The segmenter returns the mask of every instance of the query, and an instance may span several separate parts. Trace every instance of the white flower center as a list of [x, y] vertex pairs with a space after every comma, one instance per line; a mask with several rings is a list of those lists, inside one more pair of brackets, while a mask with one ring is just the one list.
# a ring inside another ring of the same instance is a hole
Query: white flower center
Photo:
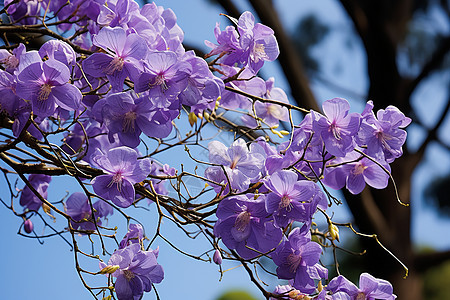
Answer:
[[369, 167], [366, 166], [362, 163], [358, 163], [354, 166], [353, 173], [353, 174], [358, 175], [363, 174], [361, 173], [365, 172], [363, 171]]
[[255, 62], [259, 62], [259, 60], [268, 60], [269, 58], [266, 53], [265, 50], [265, 46], [262, 44], [256, 43], [254, 46], [252, 56]]

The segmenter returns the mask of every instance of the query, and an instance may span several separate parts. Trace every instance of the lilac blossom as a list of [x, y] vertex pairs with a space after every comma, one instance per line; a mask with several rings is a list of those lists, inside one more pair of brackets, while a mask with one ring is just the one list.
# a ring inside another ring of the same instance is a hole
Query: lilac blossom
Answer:
[[4, 7], [8, 7], [7, 12], [13, 21], [18, 20], [22, 24], [27, 25], [31, 25], [36, 24], [39, 19], [34, 16], [39, 15], [40, 10], [42, 1], [30, 0], [24, 0], [14, 4], [10, 5], [14, 0], [4, 0]]
[[39, 50], [39, 54], [41, 58], [47, 57], [49, 59], [54, 59], [64, 64], [69, 67], [70, 66], [74, 66], [76, 63], [76, 54], [72, 47], [68, 44], [62, 41], [56, 40], [49, 40], [43, 44]]
[[195, 56], [192, 52], [187, 52], [184, 57], [184, 60], [191, 65], [190, 72], [187, 79], [187, 86], [178, 96], [180, 100], [181, 104], [189, 106], [194, 113], [198, 113], [208, 108], [213, 109], [218, 98], [219, 98], [224, 87], [223, 81], [213, 75], [210, 70], [205, 60]]
[[[309, 273], [316, 273], [321, 276], [325, 276], [324, 272], [322, 272], [321, 268], [316, 268], [316, 264], [318, 263], [322, 250], [319, 244], [311, 241], [311, 235], [308, 227], [304, 225], [301, 229], [298, 227], [292, 230], [287, 239], [284, 240], [271, 255], [273, 260], [278, 267], [276, 271], [279, 279], [294, 279], [293, 287], [304, 293], [309, 293], [314, 292], [315, 288], [314, 279]], [[320, 276], [312, 276], [316, 278]]]
[[110, 140], [114, 140], [113, 135], [117, 133], [120, 141], [124, 145], [134, 148], [138, 146], [140, 142], [140, 135], [143, 132], [149, 136], [161, 138], [165, 137], [170, 134], [172, 127], [171, 120], [176, 117], [175, 113], [169, 109], [159, 108], [153, 103], [153, 99], [146, 97], [137, 98], [129, 93], [122, 92], [108, 95], [105, 99], [97, 102], [95, 106], [100, 107], [102, 117], [105, 124], [109, 131], [108, 133]]
[[[273, 293], [277, 295], [282, 295], [289, 298], [283, 298], [281, 299], [286, 299], [293, 300], [302, 299], [306, 295], [297, 290], [291, 285], [292, 281], [293, 280], [290, 280], [290, 284], [284, 285], [277, 285]], [[277, 300], [277, 298], [273, 298], [273, 297], [269, 299], [272, 300]]]
[[[43, 199], [47, 199], [48, 194], [47, 190], [52, 178], [48, 175], [42, 174], [31, 174], [28, 178], [28, 180], [31, 185]], [[27, 186], [25, 186], [21, 193], [20, 200], [20, 205], [29, 210], [33, 210], [37, 211], [42, 205], [42, 202], [39, 197], [35, 195], [31, 189]]]
[[282, 230], [274, 226], [273, 221], [265, 210], [264, 200], [264, 196], [260, 196], [257, 200], [250, 199], [246, 196], [242, 195], [223, 199], [218, 206], [216, 214], [218, 219], [214, 227], [214, 235], [221, 238], [224, 244], [230, 249], [235, 249], [243, 259], [250, 259], [267, 252], [276, 247], [282, 239]]
[[16, 94], [22, 98], [31, 102], [33, 112], [38, 116], [47, 117], [53, 114], [58, 107], [68, 110], [75, 110], [80, 106], [82, 95], [79, 89], [68, 82], [70, 78], [70, 72], [67, 66], [60, 62], [52, 59], [41, 62], [35, 62], [28, 65], [22, 70], [18, 76], [19, 81], [17, 85]]
[[115, 291], [119, 300], [137, 300], [141, 299], [144, 291], [147, 292], [151, 291], [152, 284], [159, 283], [164, 279], [164, 272], [162, 266], [157, 263], [157, 256], [154, 251], [147, 251], [141, 250], [140, 244], [134, 243], [122, 249], [119, 249], [114, 252], [109, 260], [107, 265], [103, 264], [99, 264], [102, 269], [108, 266], [118, 267], [117, 271], [116, 271], [111, 275], [116, 278], [115, 285]]
[[139, 35], [135, 34], [127, 35], [124, 29], [120, 27], [105, 27], [100, 30], [98, 34], [93, 37], [93, 44], [105, 50], [107, 53], [94, 53], [83, 61], [83, 71], [96, 78], [106, 76], [111, 84], [113, 91], [121, 91], [123, 87], [124, 82], [127, 77], [134, 81], [143, 69], [142, 63], [142, 59], [146, 56], [148, 49], [144, 40]]
[[[270, 127], [274, 127], [278, 125], [280, 121], [289, 121], [289, 113], [286, 107], [278, 104], [269, 102], [265, 103], [259, 101], [255, 101], [254, 108], [256, 113], [256, 117], [260, 118], [266, 124]], [[266, 87], [266, 91], [262, 98], [278, 101], [282, 103], [289, 103], [286, 93], [280, 88], [274, 87], [274, 78], [272, 77], [265, 82]], [[257, 124], [255, 120], [255, 116], [244, 116], [243, 121], [249, 126], [256, 127]]]
[[372, 112], [373, 106], [372, 101], [369, 101], [362, 115], [363, 115], [361, 126], [357, 138], [358, 144], [362, 146], [367, 145], [367, 154], [378, 159], [384, 159], [389, 163], [390, 163], [403, 154], [402, 147], [405, 142], [407, 134], [403, 129], [411, 123], [411, 119], [407, 117], [399, 110], [394, 106], [389, 106], [384, 110], [379, 110], [376, 115]]
[[361, 273], [359, 280], [359, 288], [343, 276], [341, 275], [337, 277], [330, 281], [327, 287], [327, 290], [333, 292], [333, 299], [340, 299], [337, 297], [341, 296], [343, 299], [356, 300], [372, 300], [376, 299], [385, 300], [393, 300], [397, 298], [397, 296], [393, 294], [393, 288], [391, 284], [387, 281], [382, 279], [378, 279], [367, 273]]
[[[112, 148], [120, 146], [118, 135], [114, 135], [114, 142], [110, 142], [107, 135], [107, 128], [98, 122], [92, 119], [81, 122], [82, 126], [78, 123], [74, 125], [73, 129], [64, 137], [64, 143], [61, 148], [70, 155], [80, 157], [82, 156], [84, 161], [89, 162], [92, 155], [95, 153], [96, 149], [100, 149], [104, 152]], [[87, 148], [86, 137], [88, 139], [89, 145]]]
[[28, 106], [26, 102], [20, 99], [16, 94], [16, 82], [15, 77], [6, 71], [0, 70], [0, 112], [5, 112], [11, 117], [15, 117], [15, 112], [21, 108], [21, 107]]
[[[209, 179], [215, 182], [227, 185], [225, 191], [229, 190], [229, 186], [233, 190], [244, 191], [248, 188], [249, 184], [255, 182], [260, 175], [264, 164], [264, 156], [256, 152], [252, 146], [248, 149], [247, 145], [243, 139], [237, 139], [228, 149], [225, 145], [218, 141], [213, 141], [208, 144], [209, 154], [209, 161], [214, 164], [220, 165], [222, 166], [214, 166], [210, 167], [205, 170], [205, 176]], [[217, 193], [221, 190], [221, 186], [217, 185], [213, 185]]]
[[98, 16], [96, 20], [99, 25], [104, 26], [116, 27], [117, 26], [124, 27], [129, 22], [133, 15], [139, 13], [139, 5], [135, 1], [129, 0], [119, 0], [117, 1], [108, 1], [100, 7], [100, 11]]
[[251, 12], [245, 11], [237, 21], [237, 30], [231, 26], [226, 27], [225, 31], [221, 31], [219, 24], [216, 24], [214, 32], [218, 45], [205, 40], [205, 44], [212, 49], [208, 56], [217, 55], [222, 55], [220, 62], [225, 65], [232, 66], [237, 64], [238, 68], [248, 66], [252, 73], [256, 74], [263, 65], [265, 61], [273, 61], [278, 57], [279, 53], [278, 45], [273, 30], [266, 26], [259, 23], [255, 24], [255, 19]]
[[150, 159], [142, 159], [138, 160], [138, 155], [136, 151], [128, 147], [123, 146], [108, 150], [105, 154], [98, 149], [91, 159], [99, 168], [103, 170], [106, 174], [95, 177], [91, 182], [95, 193], [121, 207], [125, 208], [130, 206], [135, 201], [135, 190], [133, 185], [144, 180], [150, 172]]
[[134, 22], [133, 26], [145, 39], [151, 50], [164, 51], [168, 49], [176, 53], [181, 55], [184, 51], [181, 43], [184, 38], [184, 34], [180, 27], [177, 24], [177, 19], [174, 13], [170, 8], [166, 9], [153, 3], [148, 3], [144, 5], [140, 11], [140, 15], [145, 18], [147, 22]]
[[20, 61], [20, 56], [26, 52], [26, 49], [24, 44], [20, 43], [17, 47], [12, 50], [12, 53], [5, 49], [0, 49], [0, 64], [2, 64], [7, 72], [11, 73], [11, 74], [16, 70], [19, 65]]
[[313, 112], [313, 131], [321, 137], [325, 145], [327, 151], [331, 154], [338, 157], [343, 157], [347, 153], [354, 149], [355, 145], [353, 138], [358, 132], [360, 124], [360, 116], [356, 113], [349, 113], [350, 106], [346, 99], [339, 98], [335, 98], [330, 100], [325, 101], [322, 106], [325, 116], [318, 113]]
[[273, 215], [277, 226], [282, 227], [286, 227], [290, 221], [297, 221], [306, 222], [311, 218], [306, 207], [309, 206], [313, 198], [315, 191], [315, 183], [308, 181], [298, 181], [298, 175], [292, 171], [288, 170], [282, 170], [273, 174], [267, 179], [264, 182], [266, 187], [271, 190], [266, 199], [266, 210]]
[[122, 240], [119, 245], [119, 249], [122, 249], [132, 244], [137, 244], [135, 243], [142, 245], [142, 243], [144, 236], [144, 230], [141, 224], [130, 224], [127, 233]]
[[76, 192], [71, 195], [67, 200], [65, 204], [65, 210], [68, 215], [72, 218], [71, 223], [72, 228], [76, 229], [87, 230], [91, 231], [96, 229], [94, 222], [94, 217], [97, 225], [102, 226], [102, 219], [109, 215], [113, 213], [111, 205], [107, 204], [102, 200], [99, 200], [92, 205], [94, 209], [94, 215], [92, 212], [90, 204], [88, 198], [85, 193]]
[[208, 56], [218, 55], [220, 54], [224, 55], [220, 62], [226, 65], [231, 66], [241, 61], [241, 57], [244, 52], [239, 43], [239, 35], [235, 27], [231, 26], [227, 26], [224, 31], [221, 31], [219, 22], [215, 24], [214, 33], [218, 45], [213, 43], [209, 41], [205, 41], [205, 45], [213, 49], [208, 53]]
[[[390, 172], [390, 166], [383, 161], [377, 163], [355, 152], [350, 152], [344, 157], [331, 160], [328, 164], [322, 182], [333, 189], [342, 189], [345, 185], [352, 194], [360, 194], [364, 188], [366, 183], [372, 187], [379, 189], [387, 188], [389, 175], [386, 171]], [[385, 172], [382, 167], [386, 168]]]
[[255, 19], [252, 13], [246, 10], [239, 18], [237, 27], [240, 35], [240, 45], [244, 52], [241, 58], [241, 61], [245, 61], [245, 64], [249, 66], [253, 70], [255, 74], [260, 70], [264, 63], [264, 61], [273, 61], [278, 57], [279, 53], [278, 44], [274, 35], [274, 31], [270, 28], [260, 23], [255, 24]]
[[171, 102], [175, 100], [180, 93], [187, 87], [187, 75], [192, 72], [192, 68], [190, 64], [179, 60], [176, 54], [170, 51], [161, 51], [159, 52], [153, 52], [147, 55], [144, 71], [137, 79], [135, 83], [135, 92], [140, 93], [149, 90], [150, 96], [158, 96]]

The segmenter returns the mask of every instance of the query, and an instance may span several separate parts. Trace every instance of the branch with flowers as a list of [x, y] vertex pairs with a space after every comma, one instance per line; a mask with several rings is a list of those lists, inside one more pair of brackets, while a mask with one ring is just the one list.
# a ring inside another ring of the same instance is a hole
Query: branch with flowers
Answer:
[[[202, 58], [183, 48], [183, 33], [172, 10], [149, 4], [140, 7], [132, 0], [100, 2], [94, 1], [5, 1], [4, 13], [9, 23], [0, 25], [3, 42], [0, 52], [0, 137], [0, 157], [5, 187], [9, 187], [10, 201], [2, 199], [4, 206], [23, 221], [18, 234], [41, 240], [58, 235], [73, 249], [76, 269], [82, 283], [96, 299], [140, 299], [144, 292], [156, 291], [155, 285], [164, 281], [164, 270], [157, 260], [160, 253], [155, 242], [165, 242], [181, 254], [200, 261], [217, 263], [223, 276], [221, 265], [225, 259], [239, 262], [266, 298], [283, 299], [395, 299], [390, 282], [362, 273], [359, 288], [343, 276], [328, 279], [328, 268], [320, 260], [327, 248], [339, 249], [339, 226], [347, 226], [357, 235], [373, 238], [407, 270], [400, 260], [380, 243], [375, 235], [358, 233], [350, 224], [337, 224], [326, 212], [329, 206], [341, 204], [327, 189], [346, 189], [353, 194], [360, 194], [366, 185], [379, 189], [385, 188], [391, 178], [389, 164], [400, 157], [406, 137], [404, 128], [412, 121], [392, 105], [374, 114], [371, 100], [362, 113], [349, 113], [350, 107], [346, 99], [336, 98], [323, 102], [323, 113], [290, 105], [286, 93], [275, 85], [274, 77], [264, 80], [257, 74], [266, 61], [274, 61], [280, 53], [273, 30], [255, 21], [251, 12], [245, 12], [222, 31], [219, 23], [214, 30], [216, 42], [205, 42], [212, 50]], [[199, 255], [190, 253], [161, 232], [165, 220], [171, 222], [190, 239], [206, 239], [210, 246]], [[77, 190], [56, 201], [47, 198], [54, 177], [69, 177]], [[156, 206], [157, 228], [145, 228], [129, 208]], [[170, 166], [159, 158], [164, 153], [184, 155], [191, 165]], [[290, 283], [267, 290], [257, 272], [263, 272]], [[123, 240], [118, 237], [119, 223], [113, 223], [112, 215], [118, 215], [126, 221], [127, 232]], [[264, 256], [277, 265], [276, 274], [264, 268], [260, 261]], [[26, 45], [40, 36], [47, 39], [37, 50], [29, 50]], [[91, 287], [89, 277], [106, 274], [104, 285]], [[95, 261], [101, 266], [97, 271], [83, 267], [84, 258]], [[217, 139], [223, 131], [231, 132], [233, 142], [226, 144]], [[328, 228], [322, 231], [313, 220], [325, 216]], [[79, 244], [89, 240], [92, 253]], [[305, 114], [301, 122], [296, 121], [297, 111]], [[203, 188], [195, 189], [190, 185], [193, 180]], [[277, 130], [281, 120], [286, 129]], [[12, 43], [18, 37], [26, 43]]]

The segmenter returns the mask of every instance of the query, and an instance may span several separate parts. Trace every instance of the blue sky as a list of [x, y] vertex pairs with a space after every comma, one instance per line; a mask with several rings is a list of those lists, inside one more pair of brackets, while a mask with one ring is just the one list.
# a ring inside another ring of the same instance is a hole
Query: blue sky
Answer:
[[[74, 269], [73, 253], [69, 251], [70, 247], [60, 238], [46, 239], [44, 245], [40, 245], [36, 240], [24, 238], [17, 235], [21, 220], [2, 207], [0, 211], [0, 235], [3, 239], [0, 255], [3, 265], [0, 272], [2, 283], [2, 298], [7, 299], [89, 299], [89, 294], [83, 287]], [[287, 29], [293, 30], [299, 17], [314, 11], [321, 18], [342, 29], [334, 32], [316, 49], [315, 54], [325, 66], [322, 70], [332, 70], [322, 75], [342, 86], [351, 90], [362, 97], [349, 97], [327, 88], [319, 82], [312, 82], [314, 94], [322, 101], [336, 97], [348, 98], [352, 103], [352, 110], [361, 112], [364, 106], [364, 94], [367, 89], [367, 80], [365, 76], [365, 58], [357, 41], [347, 49], [342, 39], [352, 28], [339, 5], [332, 1], [302, 1], [300, 6], [296, 0], [279, 0], [275, 3]], [[244, 288], [250, 290], [255, 296], [260, 297], [259, 293], [249, 281], [245, 272], [240, 267], [225, 273], [223, 279], [219, 282], [220, 275], [216, 265], [197, 261], [180, 255], [163, 241], [158, 240], [154, 243], [160, 247], [159, 263], [164, 267], [166, 279], [156, 287], [162, 299], [201, 299], [212, 300], [224, 291], [233, 288]], [[431, 147], [427, 154], [426, 162], [420, 166], [414, 176], [413, 201], [418, 205], [412, 206], [413, 218], [413, 239], [418, 244], [426, 244], [441, 249], [450, 249], [450, 239], [448, 235], [450, 220], [438, 217], [434, 210], [424, 205], [420, 200], [422, 187], [433, 178], [430, 174], [443, 174], [450, 163], [448, 156], [443, 155], [439, 147]], [[183, 1], [157, 1], [158, 5], [172, 8], [178, 17], [178, 23], [185, 32], [185, 41], [190, 44], [202, 47], [207, 51], [202, 42], [206, 39], [214, 41], [213, 29], [216, 22], [222, 23], [223, 28], [227, 23], [225, 18], [218, 15], [222, 12], [218, 6], [205, 5], [205, 1], [195, 0]], [[193, 241], [185, 237], [169, 221], [163, 223], [163, 234], [185, 251], [195, 254], [200, 254], [210, 246], [201, 239]], [[431, 124], [433, 117], [444, 102], [447, 92], [438, 77], [433, 85], [420, 87], [414, 96], [418, 99], [428, 98], [437, 111], [429, 111], [424, 118]], [[59, 179], [53, 182], [49, 190], [51, 199], [55, 201], [65, 195], [67, 191], [72, 192], [77, 189], [69, 180]], [[150, 212], [135, 210], [136, 216], [146, 224], [151, 236], [156, 223], [156, 215], [155, 206], [150, 206]], [[269, 63], [264, 69], [264, 74], [276, 77], [276, 85], [288, 90], [287, 84], [282, 80], [281, 72], [276, 63]], [[186, 158], [182, 155], [170, 155], [157, 157], [164, 162], [169, 161], [172, 166], [179, 167], [181, 163], [186, 164]], [[124, 235], [125, 221], [116, 216], [110, 219], [111, 224], [119, 221], [119, 239]], [[412, 128], [409, 133], [411, 146], [420, 139], [420, 130]], [[345, 208], [341, 207], [338, 211], [343, 221], [350, 218]], [[84, 237], [78, 239], [89, 253], [90, 247]], [[8, 201], [6, 188], [0, 188], [0, 196]], [[414, 101], [418, 112], [423, 110], [422, 101]], [[34, 226], [39, 234], [43, 230], [38, 221]], [[90, 271], [96, 271], [97, 265], [87, 263]], [[236, 263], [224, 263], [224, 269], [234, 267]], [[144, 295], [144, 299], [155, 299], [154, 293]], [[65, 225], [58, 221], [57, 225], [60, 229]], [[335, 49], [330, 56], [330, 48]]]

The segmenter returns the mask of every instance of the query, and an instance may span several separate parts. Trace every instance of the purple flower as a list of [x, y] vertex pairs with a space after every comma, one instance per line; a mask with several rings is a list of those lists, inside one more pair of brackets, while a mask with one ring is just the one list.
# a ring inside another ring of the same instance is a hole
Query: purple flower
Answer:
[[356, 300], [375, 300], [373, 299], [393, 300], [397, 298], [397, 296], [393, 294], [393, 288], [391, 284], [385, 280], [376, 278], [371, 275], [367, 273], [361, 273], [359, 281], [359, 288], [343, 276], [341, 275], [337, 277], [330, 281], [327, 287], [327, 290], [333, 292], [333, 299], [338, 299], [337, 296], [341, 296], [345, 299]]
[[[273, 293], [277, 295], [283, 295], [284, 297], [280, 299], [298, 300], [305, 299], [312, 299], [306, 296], [309, 296], [297, 290], [291, 285], [293, 281], [291, 280], [288, 282], [291, 284], [283, 285], [277, 285]], [[276, 300], [280, 298], [275, 298], [271, 297], [270, 300]]]
[[[26, 102], [20, 99], [16, 94], [16, 84], [15, 77], [7, 72], [0, 69], [0, 112], [5, 112], [11, 117], [16, 117], [15, 112], [26, 106], [30, 106]], [[26, 119], [28, 120], [28, 116]]]
[[107, 204], [102, 200], [97, 201], [93, 204], [94, 212], [94, 216], [92, 213], [88, 198], [84, 193], [76, 192], [71, 195], [67, 200], [65, 204], [65, 208], [66, 212], [73, 220], [71, 220], [71, 225], [74, 229], [89, 230], [91, 231], [96, 229], [93, 218], [95, 218], [97, 225], [101, 225], [102, 221], [101, 219], [112, 213], [111, 205]]
[[6, 71], [12, 74], [16, 69], [19, 65], [20, 61], [20, 56], [26, 52], [26, 49], [24, 44], [20, 43], [17, 48], [13, 49], [12, 54], [7, 50], [3, 49], [0, 49], [0, 63], [4, 66]]
[[356, 113], [349, 113], [350, 106], [346, 99], [339, 98], [335, 98], [330, 100], [325, 101], [322, 106], [326, 117], [318, 113], [313, 113], [313, 131], [321, 137], [325, 145], [327, 151], [331, 154], [338, 157], [343, 157], [347, 153], [353, 150], [355, 146], [353, 138], [358, 132], [360, 124], [360, 116]]
[[239, 43], [239, 35], [235, 27], [231, 26], [227, 26], [224, 31], [221, 31], [219, 22], [215, 24], [214, 33], [218, 45], [215, 44], [209, 41], [205, 41], [205, 45], [213, 49], [209, 52], [207, 56], [211, 56], [220, 54], [224, 54], [223, 58], [220, 59], [221, 63], [230, 66], [234, 65], [236, 63], [240, 63], [243, 52]]
[[99, 168], [103, 170], [106, 174], [95, 177], [91, 182], [95, 193], [104, 198], [111, 201], [120, 207], [127, 208], [135, 201], [135, 190], [133, 185], [144, 180], [150, 172], [151, 164], [149, 159], [142, 159], [138, 160], [138, 156], [136, 151], [128, 147], [123, 146], [110, 149], [104, 154], [98, 149], [91, 159]]
[[18, 75], [19, 82], [16, 91], [17, 95], [26, 100], [31, 101], [33, 111], [37, 116], [47, 117], [53, 114], [58, 106], [67, 110], [75, 110], [80, 106], [82, 95], [78, 88], [68, 82], [70, 78], [70, 72], [67, 66], [60, 62], [52, 59], [42, 62], [37, 62], [27, 65]]
[[129, 22], [133, 15], [139, 13], [139, 5], [135, 1], [127, 0], [120, 0], [116, 2], [108, 1], [106, 5], [102, 5], [100, 8], [100, 12], [96, 20], [99, 25], [104, 26], [109, 26], [113, 27], [118, 26], [122, 27], [126, 26], [126, 23]]
[[[289, 114], [287, 108], [277, 104], [271, 103], [264, 103], [256, 100], [254, 107], [255, 107], [256, 116], [264, 121], [264, 123], [271, 127], [279, 125], [279, 121], [289, 121]], [[274, 78], [272, 77], [265, 82], [266, 86], [266, 93], [261, 97], [266, 99], [275, 100], [284, 103], [289, 103], [286, 93], [280, 88], [274, 87]], [[257, 124], [254, 116], [252, 117], [245, 115], [242, 120], [249, 126], [256, 127]]]
[[221, 238], [224, 244], [230, 249], [235, 249], [243, 259], [250, 259], [267, 252], [276, 247], [282, 238], [282, 234], [281, 229], [275, 227], [272, 220], [269, 215], [265, 210], [264, 200], [262, 196], [255, 200], [250, 199], [246, 196], [242, 195], [223, 199], [218, 206], [216, 214], [219, 219], [215, 225], [214, 229], [214, 233], [217, 237]]
[[66, 212], [73, 220], [71, 220], [71, 226], [75, 229], [80, 228], [84, 230], [94, 230], [95, 226], [93, 222], [88, 221], [92, 214], [89, 202], [87, 196], [83, 193], [78, 192], [72, 194], [67, 200], [65, 206]]
[[390, 163], [403, 154], [402, 147], [406, 140], [407, 133], [403, 129], [411, 123], [411, 119], [407, 117], [397, 108], [393, 106], [389, 106], [384, 110], [379, 110], [376, 117], [372, 110], [373, 108], [373, 102], [369, 100], [363, 113], [363, 117], [360, 129], [358, 133], [357, 141], [360, 146], [367, 145], [367, 154], [378, 159], [384, 159], [389, 163]]
[[[247, 189], [250, 183], [251, 183], [260, 176], [264, 163], [264, 157], [260, 153], [256, 153], [251, 146], [250, 151], [243, 139], [238, 139], [228, 148], [223, 144], [221, 142], [215, 141], [210, 142], [208, 146], [209, 152], [209, 161], [214, 164], [222, 165], [227, 175], [223, 171], [222, 167], [216, 166], [210, 167], [205, 170], [205, 177], [218, 183], [227, 184], [226, 191], [231, 187], [232, 190], [243, 191]], [[214, 187], [217, 193], [221, 190], [221, 186], [215, 185]]]
[[291, 220], [305, 222], [310, 220], [311, 216], [306, 208], [311, 203], [316, 190], [315, 189], [315, 183], [310, 181], [298, 181], [298, 175], [292, 171], [288, 170], [281, 170], [271, 175], [271, 176], [263, 182], [272, 192], [267, 195], [266, 202], [266, 211], [273, 214], [276, 224], [280, 227], [286, 227]]
[[133, 148], [137, 147], [140, 142], [140, 135], [143, 132], [149, 136], [162, 138], [170, 134], [172, 127], [171, 120], [178, 114], [172, 114], [170, 110], [156, 107], [152, 100], [147, 97], [143, 97], [136, 99], [129, 93], [119, 93], [111, 94], [103, 100], [97, 102], [94, 108], [95, 110], [97, 106], [101, 107], [102, 116], [109, 131], [108, 133], [110, 140], [114, 140], [113, 135], [117, 133], [120, 141], [124, 145]]
[[315, 288], [314, 280], [316, 276], [310, 276], [311, 270], [316, 270], [312, 273], [318, 273], [315, 265], [318, 263], [322, 250], [318, 243], [312, 242], [308, 226], [303, 226], [301, 229], [297, 227], [290, 232], [288, 239], [283, 241], [272, 254], [272, 258], [277, 266], [277, 276], [281, 279], [294, 279], [293, 286], [302, 292], [307, 293], [314, 292]]
[[265, 61], [273, 61], [279, 56], [279, 48], [273, 30], [266, 26], [259, 23], [255, 24], [254, 16], [248, 10], [242, 14], [237, 22], [237, 30], [231, 26], [226, 27], [225, 31], [220, 30], [219, 24], [217, 23], [214, 31], [218, 46], [206, 40], [205, 44], [214, 49], [207, 55], [210, 56], [220, 54], [223, 56], [220, 60], [221, 63], [230, 66], [237, 64], [238, 67], [248, 66], [255, 75], [263, 65]]
[[[116, 278], [115, 285], [115, 291], [119, 300], [140, 300], [144, 291], [148, 292], [152, 289], [152, 284], [161, 282], [164, 277], [164, 272], [162, 267], [157, 262], [157, 257], [153, 251], [142, 251], [139, 244], [132, 244], [122, 249], [116, 250], [108, 261], [108, 266], [113, 266], [118, 267], [118, 270], [111, 275]], [[101, 264], [102, 268], [108, 267], [104, 264]]]
[[76, 54], [72, 47], [68, 44], [62, 41], [58, 40], [49, 40], [41, 46], [39, 50], [39, 54], [41, 58], [46, 57], [50, 59], [54, 59], [66, 65], [67, 66], [71, 66], [76, 64]]
[[[31, 174], [28, 178], [29, 183], [33, 186], [36, 191], [43, 197], [41, 198], [47, 199], [48, 194], [47, 191], [49, 184], [51, 180], [51, 176], [42, 174]], [[25, 186], [21, 194], [20, 201], [20, 205], [27, 209], [36, 211], [42, 206], [42, 202], [31, 190], [28, 186]]]
[[187, 86], [178, 96], [181, 102], [181, 104], [190, 106], [192, 112], [198, 113], [208, 108], [213, 109], [216, 101], [221, 94], [221, 92], [224, 88], [223, 81], [213, 75], [210, 70], [205, 60], [195, 56], [192, 52], [187, 52], [184, 57], [185, 61], [190, 64], [192, 68], [187, 80]]
[[120, 27], [110, 28], [112, 27], [103, 27], [100, 31], [93, 39], [93, 44], [105, 50], [107, 53], [94, 53], [83, 61], [83, 70], [88, 74], [96, 78], [106, 76], [110, 82], [114, 91], [121, 91], [125, 80], [128, 77], [133, 80], [137, 77], [142, 70], [142, 64], [141, 60], [146, 56], [148, 49], [144, 40], [136, 34], [127, 35], [124, 29]]
[[278, 57], [279, 53], [278, 44], [274, 35], [274, 31], [270, 28], [260, 23], [255, 24], [255, 19], [251, 12], [247, 11], [240, 16], [238, 23], [238, 30], [240, 34], [240, 45], [244, 52], [241, 61], [246, 61], [246, 64], [253, 70], [255, 74], [260, 70], [264, 63], [264, 61], [273, 61]]
[[29, 25], [36, 24], [37, 20], [39, 19], [34, 16], [39, 15], [40, 10], [42, 1], [29, 0], [19, 1], [15, 4], [10, 5], [14, 0], [4, 0], [4, 7], [8, 7], [7, 11], [12, 20], [20, 20], [20, 24]]
[[144, 237], [144, 230], [141, 224], [130, 224], [129, 227], [127, 234], [124, 237], [120, 243], [119, 248], [120, 249], [122, 249], [132, 244], [137, 244], [135, 243], [142, 245], [142, 241]]
[[183, 61], [179, 61], [177, 55], [171, 51], [161, 51], [148, 54], [144, 71], [135, 82], [135, 92], [140, 93], [149, 90], [150, 96], [159, 96], [164, 95], [164, 97], [171, 102], [175, 100], [179, 93], [181, 93], [187, 86], [187, 75], [192, 72], [191, 65]]
[[[342, 189], [345, 185], [352, 194], [359, 194], [365, 187], [366, 183], [375, 188], [380, 189], [386, 188], [388, 184], [389, 176], [380, 166], [371, 160], [355, 152], [350, 152], [345, 157], [332, 160], [327, 164], [330, 166], [339, 165], [335, 167], [327, 167], [322, 182], [334, 189]], [[390, 171], [390, 167], [385, 161], [379, 163], [388, 171]]]

